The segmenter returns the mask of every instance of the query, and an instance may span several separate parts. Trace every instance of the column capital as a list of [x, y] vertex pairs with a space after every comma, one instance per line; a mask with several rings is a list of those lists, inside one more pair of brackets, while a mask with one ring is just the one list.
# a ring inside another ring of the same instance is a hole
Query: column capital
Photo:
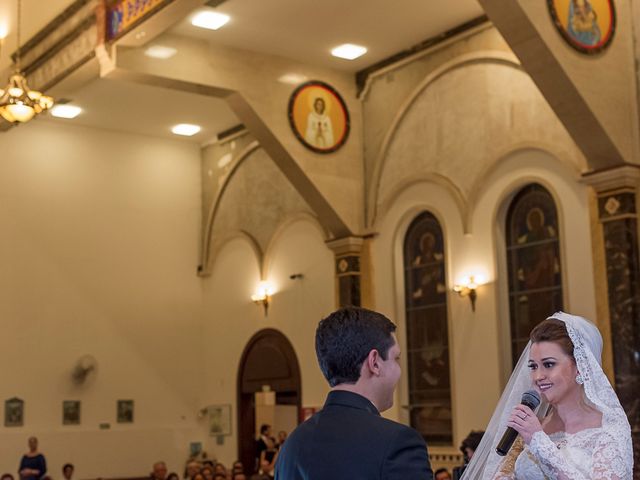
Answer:
[[630, 164], [626, 163], [610, 168], [588, 172], [582, 175], [581, 182], [592, 187], [599, 194], [622, 189], [637, 189], [640, 185], [640, 165]]
[[327, 246], [332, 250], [337, 257], [352, 255], [359, 255], [361, 254], [364, 241], [362, 237], [350, 236], [332, 240], [326, 242]]

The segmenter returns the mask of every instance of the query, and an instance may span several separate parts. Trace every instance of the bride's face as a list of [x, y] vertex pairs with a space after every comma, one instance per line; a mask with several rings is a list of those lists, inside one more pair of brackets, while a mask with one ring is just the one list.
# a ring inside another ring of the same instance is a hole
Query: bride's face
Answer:
[[528, 364], [533, 384], [538, 392], [542, 394], [550, 404], [557, 404], [567, 399], [574, 399], [580, 388], [575, 379], [577, 370], [574, 359], [563, 351], [561, 346], [554, 342], [541, 342], [532, 344]]

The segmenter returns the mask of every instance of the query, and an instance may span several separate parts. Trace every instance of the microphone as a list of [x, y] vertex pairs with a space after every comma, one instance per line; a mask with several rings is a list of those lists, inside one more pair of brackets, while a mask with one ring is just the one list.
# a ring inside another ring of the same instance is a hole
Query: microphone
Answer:
[[[511, 427], [507, 427], [507, 428], [496, 448], [496, 453], [501, 456], [505, 456], [509, 451], [518, 435], [517, 431]], [[536, 409], [540, 403], [540, 397], [536, 390], [529, 390], [522, 394], [521, 403], [532, 410]]]

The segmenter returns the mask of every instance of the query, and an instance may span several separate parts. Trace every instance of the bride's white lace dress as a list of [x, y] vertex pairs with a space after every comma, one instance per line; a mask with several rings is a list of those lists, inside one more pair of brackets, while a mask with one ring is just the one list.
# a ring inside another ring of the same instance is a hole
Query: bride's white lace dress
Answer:
[[[495, 449], [505, 429], [509, 414], [520, 401], [522, 393], [531, 388], [532, 384], [527, 365], [531, 346], [531, 341], [526, 347], [510, 378], [481, 442], [463, 476], [464, 480], [632, 480], [633, 456], [630, 427], [625, 413], [601, 366], [602, 338], [597, 328], [586, 319], [561, 312], [557, 312], [550, 317], [564, 322], [574, 348], [574, 356], [578, 370], [584, 380], [584, 399], [587, 404], [602, 413], [602, 426], [595, 428], [588, 428], [573, 434], [559, 432], [549, 435], [543, 432], [536, 432], [527, 447], [520, 436], [506, 457], [497, 456]], [[542, 421], [546, 411], [542, 404], [539, 409], [539, 417]]]
[[496, 476], [496, 480], [542, 480], [562, 478], [574, 480], [617, 480], [626, 478], [626, 464], [616, 442], [609, 433], [600, 428], [589, 428], [573, 434], [558, 432], [548, 435], [543, 432], [535, 433], [529, 446], [520, 445], [514, 453], [505, 459]]

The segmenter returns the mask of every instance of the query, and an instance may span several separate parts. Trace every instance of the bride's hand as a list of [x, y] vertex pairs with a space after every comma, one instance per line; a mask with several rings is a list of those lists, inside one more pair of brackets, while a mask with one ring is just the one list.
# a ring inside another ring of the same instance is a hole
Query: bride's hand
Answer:
[[507, 423], [508, 426], [514, 428], [520, 434], [527, 445], [529, 444], [534, 433], [543, 430], [538, 418], [530, 408], [524, 405], [517, 405], [512, 412]]

